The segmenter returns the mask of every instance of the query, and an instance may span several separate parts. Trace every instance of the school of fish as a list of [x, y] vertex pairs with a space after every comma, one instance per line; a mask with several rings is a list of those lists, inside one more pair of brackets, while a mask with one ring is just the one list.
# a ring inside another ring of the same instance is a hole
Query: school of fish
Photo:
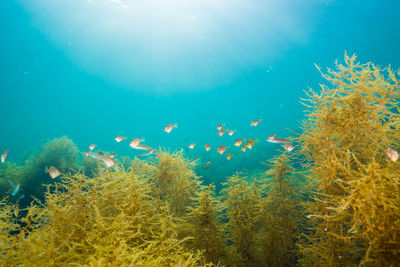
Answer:
[[[88, 148], [88, 151], [82, 153], [87, 157], [89, 157], [104, 163], [103, 164], [108, 168], [113, 167], [115, 164], [114, 157], [118, 156], [114, 153], [106, 155], [102, 151], [93, 152], [97, 145], [92, 143]], [[155, 154], [155, 149], [145, 144], [144, 145], [145, 139], [136, 137], [128, 144], [132, 149], [145, 151], [137, 156], [141, 157], [147, 156]], [[295, 148], [290, 140], [285, 138], [279, 138], [275, 135], [270, 135], [266, 140], [267, 142], [281, 145], [284, 150], [290, 152]], [[239, 148], [242, 152], [246, 152], [247, 148], [251, 150], [258, 141], [258, 140], [239, 138], [232, 144]], [[53, 166], [48, 167], [46, 166], [44, 171], [49, 174], [50, 178], [55, 179], [63, 174], [55, 167]], [[226, 132], [231, 137], [237, 130], [224, 129], [225, 123], [217, 125], [217, 133], [221, 138]], [[389, 147], [388, 147], [385, 152], [390, 161], [395, 162], [399, 159], [399, 153], [395, 150]], [[20, 189], [20, 184], [16, 184], [15, 182], [8, 180], [12, 188], [12, 192], [11, 194], [13, 197], [17, 195]], [[163, 130], [168, 134], [179, 125], [175, 124], [168, 124]], [[225, 145], [221, 145], [215, 150], [221, 155], [231, 148], [225, 146]], [[10, 150], [5, 150], [1, 155], [1, 162], [3, 165]], [[202, 169], [205, 170], [211, 167], [212, 163], [211, 161], [207, 161], [203, 165]], [[255, 127], [263, 120], [261, 119], [251, 121], [250, 126]], [[127, 139], [127, 137], [118, 136], [113, 139], [119, 143]], [[205, 151], [209, 151], [213, 148], [208, 144], [204, 144]], [[231, 153], [226, 153], [226, 159], [229, 160], [235, 155]], [[196, 143], [190, 143], [187, 148], [194, 150]], [[195, 164], [200, 161], [200, 157], [190, 161], [191, 164]], [[20, 195], [17, 199], [22, 199], [25, 195]]]

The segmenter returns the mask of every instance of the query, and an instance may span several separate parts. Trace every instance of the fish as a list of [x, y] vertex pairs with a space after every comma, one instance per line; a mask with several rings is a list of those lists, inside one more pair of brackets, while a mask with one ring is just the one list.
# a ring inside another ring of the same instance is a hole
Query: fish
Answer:
[[114, 164], [115, 166], [115, 161], [109, 156], [106, 157], [102, 159], [104, 164], [105, 164], [107, 168], [112, 167]]
[[155, 153], [155, 150], [153, 149], [149, 149], [148, 151], [137, 156], [148, 156]]
[[263, 119], [258, 119], [260, 120], [255, 120], [251, 122], [251, 126], [254, 127], [258, 125], [262, 120]]
[[282, 144], [291, 144], [291, 141], [287, 139], [281, 138], [276, 138], [276, 135], [270, 135], [267, 140], [268, 142]]
[[228, 153], [226, 157], [228, 161], [229, 160], [233, 157], [233, 154]]
[[189, 162], [189, 164], [193, 164], [197, 162], [202, 158], [198, 157], [194, 159]]
[[47, 173], [49, 173], [50, 177], [53, 179], [59, 176], [60, 174], [61, 176], [61, 174], [57, 168], [53, 166], [50, 166], [50, 168], [47, 168], [46, 166], [45, 171]]
[[226, 131], [227, 133], [227, 130], [222, 129], [220, 130], [219, 130], [218, 134], [219, 136], [223, 136]]
[[216, 129], [219, 131], [220, 130], [226, 125], [224, 124], [219, 124]]
[[290, 152], [295, 148], [290, 144], [282, 144], [282, 146], [286, 151]]
[[394, 150], [389, 147], [388, 147], [386, 151], [385, 152], [389, 158], [392, 162], [396, 162], [399, 158], [399, 156], [398, 152]]
[[176, 124], [172, 125], [174, 124], [168, 124], [164, 129], [165, 132], [170, 133], [171, 132], [173, 128], [177, 128], [179, 126]]
[[237, 139], [234, 143], [235, 146], [240, 147], [244, 140], [245, 139]]
[[256, 140], [248, 139], [245, 146], [250, 149], [252, 149], [252, 148], [256, 142]]
[[98, 150], [97, 155], [101, 158], [105, 157], [104, 156], [103, 152], [99, 151]]
[[93, 151], [93, 149], [98, 145], [93, 144], [89, 146], [89, 150], [92, 151]]
[[205, 162], [202, 168], [203, 170], [207, 169], [211, 166], [212, 162], [211, 161], [207, 161], [206, 164]]
[[135, 148], [135, 149], [144, 150], [154, 150], [152, 148], [144, 144], [138, 144]]
[[6, 150], [2, 153], [1, 158], [1, 162], [4, 163], [7, 155], [9, 151], [10, 150]]
[[217, 152], [222, 155], [228, 148], [229, 150], [229, 147], [224, 147], [226, 146], [222, 145], [218, 147]]
[[196, 143], [193, 143], [189, 145], [189, 148], [192, 149], [195, 147]]
[[205, 146], [205, 150], [208, 151], [211, 149], [211, 146], [207, 144]]
[[140, 143], [140, 142], [144, 142], [144, 139], [142, 139], [136, 138], [132, 140], [129, 145], [130, 147], [135, 149]]
[[85, 152], [85, 156], [86, 155], [91, 158], [98, 160], [101, 160], [101, 156], [97, 155], [99, 154], [93, 153], [92, 153], [88, 151], [89, 152]]
[[12, 193], [12, 196], [15, 196], [18, 192], [20, 185], [18, 184], [19, 185], [15, 185], [12, 181], [8, 180], [8, 181], [10, 184], [14, 189]]
[[112, 153], [108, 156], [112, 159], [118, 155], [114, 153]]
[[12, 181], [8, 180], [8, 181], [13, 188], [17, 187], [16, 186]]
[[244, 145], [241, 147], [241, 151], [244, 152], [246, 151], [246, 145]]
[[12, 196], [14, 196], [18, 193], [20, 186], [20, 184], [17, 184], [15, 187], [14, 191], [12, 192]]
[[231, 136], [237, 131], [235, 130], [229, 130], [228, 133], [229, 136]]
[[22, 195], [19, 197], [18, 196], [18, 200], [20, 200], [24, 198], [26, 196]]
[[118, 141], [118, 143], [128, 138], [120, 136], [116, 136], [118, 137], [114, 138], [117, 143]]

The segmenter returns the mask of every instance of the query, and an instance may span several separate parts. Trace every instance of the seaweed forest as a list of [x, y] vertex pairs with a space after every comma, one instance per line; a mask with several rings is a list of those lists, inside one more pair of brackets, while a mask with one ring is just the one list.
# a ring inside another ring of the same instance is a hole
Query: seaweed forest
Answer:
[[[400, 161], [390, 156], [400, 150], [399, 72], [370, 63], [362, 64], [356, 61], [356, 56], [345, 56], [343, 64], [337, 62], [333, 69], [322, 70], [317, 66], [325, 82], [317, 89], [309, 89], [301, 101], [305, 107], [305, 116], [301, 123], [302, 131], [291, 139], [297, 150], [283, 152], [271, 159], [260, 158], [262, 170], [250, 175], [239, 171], [226, 179], [218, 191], [215, 184], [206, 184], [197, 173], [197, 163], [188, 159], [183, 151], [173, 152], [161, 148], [154, 155], [144, 160], [126, 157], [115, 157], [116, 164], [111, 167], [93, 158], [84, 157], [72, 140], [64, 137], [48, 141], [21, 164], [5, 161], [0, 167], [0, 264], [4, 266], [243, 266], [400, 266]], [[55, 179], [49, 179], [49, 166], [54, 166], [62, 174]]]

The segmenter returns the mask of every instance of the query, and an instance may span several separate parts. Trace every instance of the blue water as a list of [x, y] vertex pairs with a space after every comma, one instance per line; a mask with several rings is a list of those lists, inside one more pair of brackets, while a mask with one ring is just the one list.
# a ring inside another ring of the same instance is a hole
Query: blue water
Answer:
[[[187, 154], [191, 159], [201, 155], [203, 162], [210, 160], [215, 164], [208, 171], [198, 171], [207, 179], [220, 179], [236, 170], [247, 171], [263, 167], [260, 163], [278, 153], [279, 147], [266, 142], [266, 137], [271, 134], [287, 137], [295, 135], [287, 129], [299, 131], [299, 122], [304, 118], [303, 107], [299, 101], [308, 87], [316, 89], [323, 80], [313, 64], [317, 63], [323, 69], [333, 66], [335, 59], [342, 59], [346, 50], [348, 54], [356, 53], [361, 62], [371, 61], [379, 65], [400, 68], [400, 1], [260, 1], [256, 0], [236, 1], [93, 1], [6, 0], [0, 2], [0, 126], [0, 150], [10, 149], [7, 160], [22, 161], [30, 150], [46, 140], [66, 135], [84, 152], [91, 143], [98, 144], [100, 149], [132, 156], [139, 154], [128, 147], [128, 141], [117, 143], [112, 139], [117, 135], [145, 138], [146, 144], [176, 151], [196, 141], [197, 146]], [[230, 162], [215, 152], [220, 144], [232, 147], [235, 139], [240, 137], [259, 139], [252, 152], [243, 153], [235, 147], [230, 150], [235, 155]], [[233, 136], [218, 137], [216, 126], [224, 122], [228, 128], [237, 130]], [[178, 123], [178, 128], [167, 134], [162, 130], [168, 123]], [[263, 118], [258, 127], [250, 127], [250, 120]], [[208, 142], [214, 149], [206, 153], [202, 147]]]

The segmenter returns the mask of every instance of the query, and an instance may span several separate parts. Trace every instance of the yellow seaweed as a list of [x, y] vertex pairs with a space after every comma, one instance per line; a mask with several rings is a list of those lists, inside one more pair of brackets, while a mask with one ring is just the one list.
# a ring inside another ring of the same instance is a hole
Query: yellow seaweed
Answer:
[[345, 65], [336, 63], [336, 70], [329, 69], [327, 74], [321, 73], [329, 85], [321, 85], [320, 94], [310, 90], [306, 101], [308, 106], [307, 119], [303, 123], [304, 132], [299, 139], [302, 143], [302, 153], [308, 161], [310, 183], [313, 188], [313, 201], [309, 202], [307, 216], [310, 220], [312, 234], [305, 235], [301, 247], [304, 257], [302, 261], [303, 265], [332, 266], [352, 266], [360, 264], [369, 264], [385, 266], [400, 265], [400, 170], [398, 162], [391, 163], [384, 151], [389, 147], [398, 150], [400, 146], [399, 91], [399, 80], [390, 68], [383, 69], [371, 63], [362, 64], [357, 62], [355, 56], [349, 57], [345, 54]]

